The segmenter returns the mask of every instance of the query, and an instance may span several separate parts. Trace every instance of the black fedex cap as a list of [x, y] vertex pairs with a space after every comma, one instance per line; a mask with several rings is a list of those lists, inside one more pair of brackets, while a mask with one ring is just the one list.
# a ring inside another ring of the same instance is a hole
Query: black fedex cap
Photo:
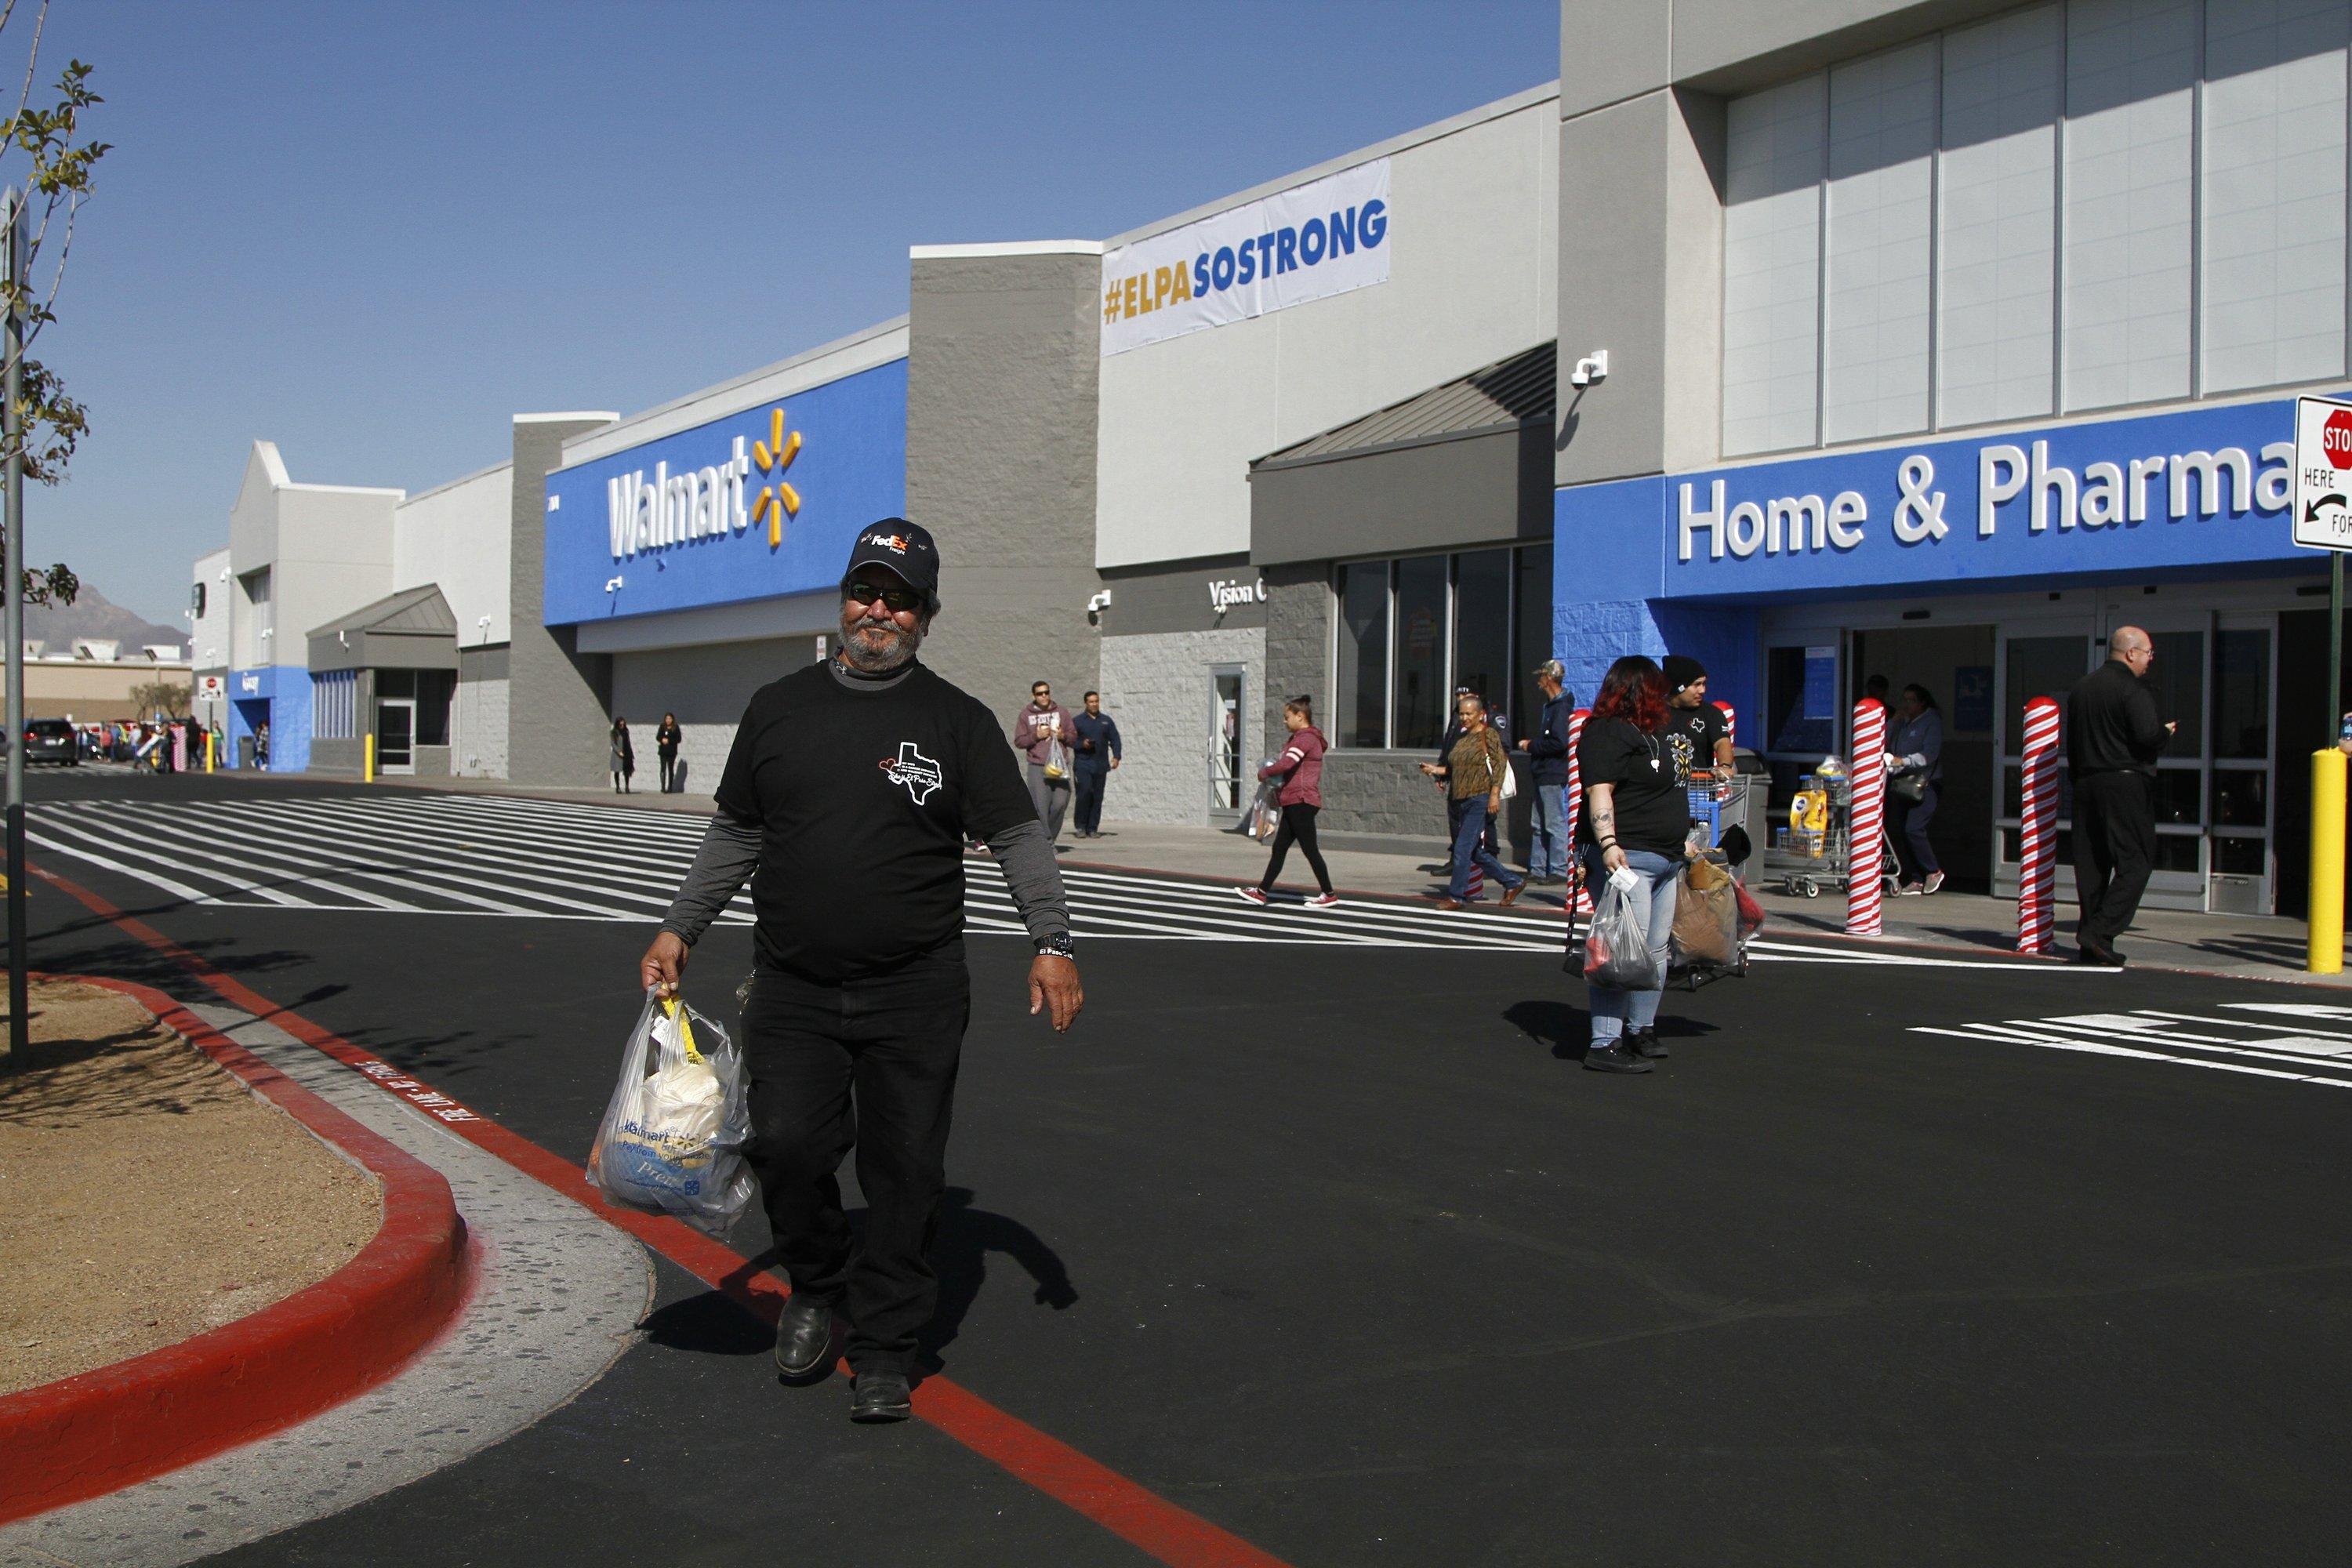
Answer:
[[845, 584], [862, 566], [877, 565], [887, 568], [930, 599], [936, 599], [939, 575], [939, 553], [929, 531], [903, 518], [886, 518], [860, 531], [843, 578]]

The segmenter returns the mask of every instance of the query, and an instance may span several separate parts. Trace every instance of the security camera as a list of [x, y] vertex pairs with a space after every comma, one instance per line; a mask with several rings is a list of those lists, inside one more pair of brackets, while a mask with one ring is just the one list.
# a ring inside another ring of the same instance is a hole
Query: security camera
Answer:
[[1089, 597], [1086, 608], [1087, 616], [1089, 626], [1100, 626], [1100, 611], [1109, 605], [1112, 600], [1112, 592], [1105, 588]]
[[1608, 350], [1596, 351], [1577, 362], [1571, 373], [1570, 385], [1580, 388], [1605, 379], [1608, 373]]

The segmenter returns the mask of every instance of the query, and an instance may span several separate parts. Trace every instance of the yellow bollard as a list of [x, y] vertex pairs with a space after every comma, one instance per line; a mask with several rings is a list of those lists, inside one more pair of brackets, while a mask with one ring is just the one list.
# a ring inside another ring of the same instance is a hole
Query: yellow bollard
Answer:
[[2334, 974], [2343, 972], [2343, 955], [2347, 756], [2341, 751], [2331, 747], [2313, 753], [2307, 973]]
[[[364, 738], [363, 783], [373, 783], [375, 775], [375, 737], [371, 733]], [[2339, 788], [2339, 800], [2341, 793]]]
[[208, 775], [215, 771], [216, 761], [215, 754], [215, 736], [208, 728], [205, 736], [205, 771]]

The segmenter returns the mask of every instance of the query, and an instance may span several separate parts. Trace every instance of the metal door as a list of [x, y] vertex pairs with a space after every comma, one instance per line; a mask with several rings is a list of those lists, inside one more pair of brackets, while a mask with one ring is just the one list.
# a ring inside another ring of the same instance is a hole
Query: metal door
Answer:
[[381, 699], [376, 703], [377, 772], [387, 774], [406, 774], [414, 773], [413, 743], [415, 705], [414, 699]]
[[1212, 667], [1209, 747], [1209, 815], [1212, 822], [1235, 820], [1254, 792], [1244, 782], [1250, 774], [1244, 763], [1247, 709], [1245, 701], [1245, 670], [1238, 666]]

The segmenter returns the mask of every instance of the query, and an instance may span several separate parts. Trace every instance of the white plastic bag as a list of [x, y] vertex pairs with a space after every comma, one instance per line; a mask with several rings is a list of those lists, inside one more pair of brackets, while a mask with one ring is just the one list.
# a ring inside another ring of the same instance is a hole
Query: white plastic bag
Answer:
[[[1623, 879], [1612, 875], [1601, 887], [1586, 937], [1584, 973], [1589, 984], [1627, 992], [1659, 989], [1664, 977], [1650, 949], [1641, 912], [1622, 884]], [[1646, 886], [1636, 877], [1633, 883], [1638, 889]]]
[[751, 1137], [747, 1079], [739, 1048], [721, 1026], [679, 1001], [662, 1001], [651, 990], [625, 1047], [620, 1077], [589, 1155], [588, 1180], [615, 1206], [673, 1215], [714, 1237], [722, 1235], [752, 1199], [755, 1183], [741, 1152]]

